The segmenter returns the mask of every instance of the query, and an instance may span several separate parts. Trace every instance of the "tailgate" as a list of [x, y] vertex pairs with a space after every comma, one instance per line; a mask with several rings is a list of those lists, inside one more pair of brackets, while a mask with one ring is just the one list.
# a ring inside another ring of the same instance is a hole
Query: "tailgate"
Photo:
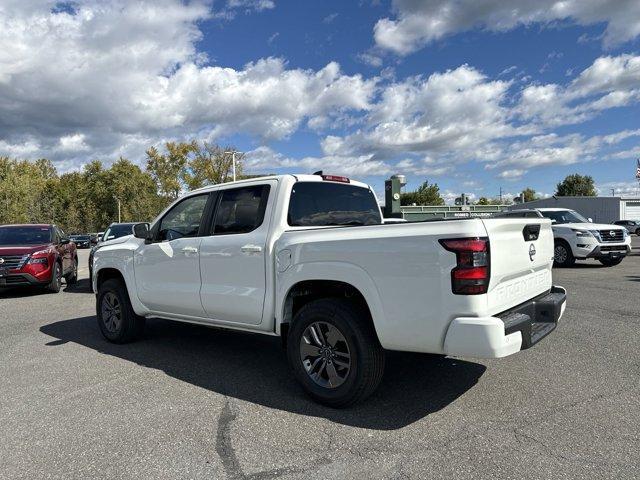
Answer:
[[552, 276], [551, 272], [553, 263], [554, 239], [550, 220], [543, 218], [496, 218], [483, 220], [488, 235], [490, 247], [490, 279], [487, 308], [490, 315], [505, 311], [549, 290], [552, 285]]

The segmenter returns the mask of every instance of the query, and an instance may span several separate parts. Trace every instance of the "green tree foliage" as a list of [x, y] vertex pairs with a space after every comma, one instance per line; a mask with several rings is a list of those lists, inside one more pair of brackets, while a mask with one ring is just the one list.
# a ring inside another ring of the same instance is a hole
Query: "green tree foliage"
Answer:
[[538, 197], [535, 190], [529, 187], [528, 187], [522, 191], [522, 193], [524, 197], [524, 202], [529, 202], [538, 199]]
[[491, 204], [490, 200], [486, 197], [480, 197], [476, 203], [478, 205], [489, 205]]
[[596, 196], [597, 192], [595, 188], [594, 181], [591, 176], [585, 176], [575, 173], [577, 174], [568, 175], [562, 182], [557, 184], [556, 196]]
[[[81, 233], [101, 231], [111, 223], [118, 220], [118, 200], [122, 222], [151, 221], [175, 198], [185, 191], [216, 183], [230, 181], [232, 177], [232, 156], [226, 152], [236, 150], [232, 147], [223, 148], [213, 144], [185, 143], [167, 143], [163, 153], [154, 148], [147, 150], [147, 170], [142, 169], [130, 161], [122, 157], [106, 168], [101, 161], [95, 160], [86, 164], [82, 170], [59, 175], [52, 163], [46, 159], [31, 161], [0, 157], [0, 224], [13, 223], [56, 223], [69, 233]], [[243, 178], [243, 154], [236, 154], [236, 168], [237, 178]]]
[[426, 180], [417, 190], [403, 193], [401, 195], [401, 205], [444, 205], [444, 200], [441, 196], [438, 184], [430, 184]]
[[[196, 144], [193, 151], [194, 156], [187, 161], [186, 167], [182, 174], [182, 180], [189, 191], [203, 186], [232, 181], [233, 169], [233, 152], [235, 148], [228, 146], [224, 148], [214, 144], [203, 142], [203, 144]], [[238, 152], [235, 154], [236, 172], [236, 179], [243, 178], [243, 164], [244, 154]]]
[[157, 186], [160, 195], [170, 201], [176, 199], [179, 195], [182, 188], [182, 180], [189, 161], [189, 156], [194, 152], [197, 147], [196, 142], [187, 143], [179, 142], [167, 142], [165, 145], [165, 152], [161, 153], [154, 147], [149, 148], [146, 152], [147, 158], [147, 170], [151, 175]]

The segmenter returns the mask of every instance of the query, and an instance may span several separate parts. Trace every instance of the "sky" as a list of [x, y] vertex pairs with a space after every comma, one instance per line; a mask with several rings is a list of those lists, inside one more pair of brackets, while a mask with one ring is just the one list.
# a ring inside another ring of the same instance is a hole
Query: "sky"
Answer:
[[24, 159], [50, 158], [60, 172], [76, 170], [95, 158], [108, 164], [123, 156], [144, 166], [146, 148], [168, 141], [199, 140], [234, 146], [246, 154], [246, 169], [252, 173], [309, 173], [319, 170], [364, 180], [382, 194], [384, 179], [397, 172], [407, 175], [409, 190], [426, 181], [437, 183], [449, 203], [463, 191], [473, 198], [515, 194], [528, 186], [543, 195], [553, 194], [556, 184], [571, 173], [592, 175], [601, 194], [636, 194], [635, 165], [640, 153], [640, 4], [639, 0], [322, 0], [107, 0], [60, 2], [41, 0], [1, 0], [0, 5], [0, 154]]

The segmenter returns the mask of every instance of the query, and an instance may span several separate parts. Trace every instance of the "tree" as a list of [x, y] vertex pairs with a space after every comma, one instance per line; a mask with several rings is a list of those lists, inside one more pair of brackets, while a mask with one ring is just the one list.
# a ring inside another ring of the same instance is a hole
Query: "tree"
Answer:
[[528, 187], [522, 191], [522, 194], [524, 198], [524, 202], [528, 202], [533, 201], [538, 199], [538, 197], [535, 190], [529, 187]]
[[480, 197], [477, 202], [476, 204], [479, 205], [490, 205], [491, 203], [489, 199], [485, 197]]
[[568, 175], [562, 182], [557, 184], [557, 189], [556, 196], [596, 196], [597, 194], [595, 187], [593, 178], [590, 176], [584, 176], [576, 173], [572, 175]]
[[[198, 188], [209, 185], [231, 181], [233, 178], [233, 154], [229, 152], [237, 151], [234, 147], [228, 146], [223, 148], [215, 144], [204, 142], [201, 144], [196, 144], [194, 148], [194, 156], [188, 160], [186, 167], [182, 175], [182, 180], [189, 191]], [[236, 178], [243, 178], [243, 165], [244, 153], [235, 153], [236, 173]]]
[[193, 153], [197, 147], [197, 143], [194, 141], [189, 143], [179, 142], [167, 142], [165, 145], [166, 153], [161, 153], [154, 147], [149, 148], [146, 152], [147, 158], [147, 170], [151, 175], [157, 186], [159, 194], [169, 201], [176, 199], [179, 195], [182, 189], [182, 182], [189, 159], [189, 155]]
[[416, 191], [401, 193], [401, 205], [410, 205], [414, 204], [419, 205], [444, 205], [444, 200], [440, 194], [439, 187], [436, 183], [429, 185], [429, 181], [425, 181]]

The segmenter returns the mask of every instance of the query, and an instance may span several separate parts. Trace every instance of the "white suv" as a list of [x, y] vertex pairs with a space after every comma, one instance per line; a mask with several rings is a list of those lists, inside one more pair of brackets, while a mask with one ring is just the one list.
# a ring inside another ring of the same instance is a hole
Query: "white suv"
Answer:
[[545, 217], [551, 219], [554, 236], [554, 266], [572, 266], [576, 260], [582, 260], [590, 258], [596, 259], [606, 266], [618, 265], [631, 250], [631, 241], [627, 230], [617, 225], [607, 224], [594, 224], [591, 219], [586, 219], [574, 210], [559, 208], [539, 208], [528, 210], [515, 210], [498, 215], [502, 217]]

